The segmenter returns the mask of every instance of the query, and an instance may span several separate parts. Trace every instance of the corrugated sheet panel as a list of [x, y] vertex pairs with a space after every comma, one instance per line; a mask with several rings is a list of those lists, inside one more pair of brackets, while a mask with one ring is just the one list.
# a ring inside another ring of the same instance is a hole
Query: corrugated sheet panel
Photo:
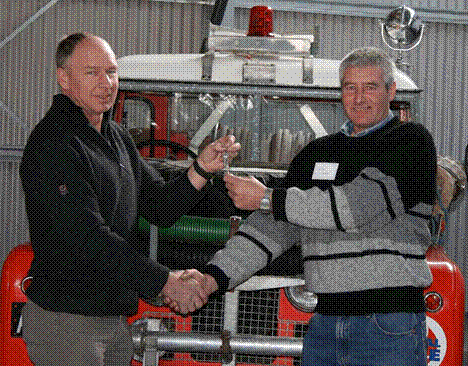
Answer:
[[[398, 0], [384, 0], [380, 1], [358, 0], [347, 0], [340, 3], [348, 5], [369, 6], [375, 5], [378, 6], [398, 6], [405, 5], [411, 7], [423, 9], [437, 10], [444, 9], [452, 11], [462, 11], [468, 9], [468, 2], [465, 0], [407, 0], [403, 2]], [[325, 0], [314, 0], [313, 2], [330, 3], [333, 1]]]
[[[57, 88], [54, 79], [53, 55], [57, 41], [63, 35], [78, 31], [89, 31], [107, 39], [118, 56], [139, 53], [164, 53], [197, 52], [206, 33], [204, 27], [208, 21], [212, 7], [207, 5], [151, 1], [85, 0], [62, 0], [0, 51], [0, 146], [23, 146], [30, 130], [47, 109]], [[418, 48], [404, 55], [404, 60], [412, 65], [410, 74], [422, 89], [421, 121], [433, 134], [439, 153], [461, 160], [468, 141], [468, 51], [467, 24], [429, 23], [423, 40]], [[318, 57], [339, 59], [354, 48], [366, 45], [385, 47], [381, 40], [378, 20], [374, 18], [291, 12], [276, 12], [274, 16], [275, 33], [311, 33], [317, 26], [320, 31]], [[17, 163], [1, 162], [0, 168], [2, 191], [1, 201], [0, 254], [1, 263], [9, 249], [26, 238], [26, 218], [23, 211], [23, 201], [17, 173]], [[0, 32], [2, 40], [49, 1], [8, 1], [0, 0]], [[467, 208], [464, 202], [450, 220], [447, 251], [468, 277], [468, 255], [464, 249], [467, 234], [466, 215]], [[437, 2], [438, 7], [468, 8], [468, 2], [460, 0], [454, 2], [448, 0], [442, 3]], [[413, 0], [407, 4], [416, 7], [435, 7], [435, 0]], [[237, 17], [239, 24], [247, 24], [247, 11], [240, 10]]]
[[[332, 1], [334, 0], [290, 0], [286, 1], [276, 0], [271, 0], [267, 2], [273, 9], [292, 12], [300, 12], [322, 14], [346, 16], [378, 18], [385, 18], [391, 10], [402, 5], [406, 5], [416, 10], [420, 18], [425, 21], [432, 22], [468, 24], [467, 2], [462, 0], [454, 1], [446, 0], [442, 1], [428, 0], [416, 0], [403, 2], [398, 0], [370, 1], [362, 0]], [[227, 10], [224, 18], [223, 23], [228, 26], [235, 24], [235, 19], [234, 15], [235, 9], [241, 8], [248, 9], [255, 5], [261, 4], [258, 0], [230, 0], [227, 6]]]
[[0, 196], [0, 212], [1, 232], [0, 237], [2, 241], [0, 247], [0, 257], [4, 260], [12, 247], [9, 243], [13, 243], [17, 244], [28, 240], [28, 230], [27, 221], [23, 201], [23, 195], [19, 179], [18, 170], [19, 164], [14, 162], [0, 162], [0, 177], [2, 184], [2, 192]]

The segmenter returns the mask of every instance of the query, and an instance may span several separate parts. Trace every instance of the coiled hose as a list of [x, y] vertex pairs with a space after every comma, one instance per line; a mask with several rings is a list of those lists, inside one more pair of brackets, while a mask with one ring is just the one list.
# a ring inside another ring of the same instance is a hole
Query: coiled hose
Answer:
[[[172, 227], [166, 228], [158, 227], [158, 239], [163, 239], [172, 240], [189, 243], [195, 242], [216, 243], [224, 242], [228, 240], [230, 234], [231, 226], [230, 219], [210, 218], [195, 216], [182, 216]], [[150, 225], [144, 218], [140, 216], [139, 221], [139, 227], [140, 231], [149, 235]]]

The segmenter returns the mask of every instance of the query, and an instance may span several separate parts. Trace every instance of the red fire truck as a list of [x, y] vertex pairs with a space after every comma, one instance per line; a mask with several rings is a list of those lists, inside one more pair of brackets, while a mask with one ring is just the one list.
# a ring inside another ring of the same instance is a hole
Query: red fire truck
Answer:
[[[120, 88], [114, 111], [114, 119], [130, 131], [142, 155], [169, 180], [189, 165], [201, 147], [220, 136], [232, 133], [242, 145], [242, 151], [232, 164], [231, 171], [236, 174], [252, 174], [271, 186], [283, 176], [292, 157], [311, 140], [337, 130], [344, 119], [338, 76], [339, 61], [313, 57], [314, 41], [311, 35], [277, 35], [272, 32], [271, 8], [253, 7], [248, 32], [223, 27], [221, 21], [212, 22], [204, 52], [199, 54], [135, 55], [119, 59]], [[299, 248], [293, 248], [250, 280], [222, 296], [213, 296], [202, 309], [186, 317], [179, 316], [157, 301], [140, 301], [138, 314], [127, 320], [132, 325], [135, 354], [133, 365], [191, 366], [237, 365], [242, 366], [277, 365], [299, 366], [302, 347], [302, 338], [313, 311], [315, 296], [303, 289], [301, 254]], [[432, 227], [435, 241], [426, 254], [435, 281], [426, 291], [428, 350], [428, 365], [433, 366], [450, 366], [463, 365], [464, 280], [458, 267], [446, 255], [442, 245], [444, 219], [454, 201], [461, 196], [466, 180], [465, 172], [457, 162], [440, 157], [438, 171], [438, 184], [441, 201], [434, 208]], [[219, 191], [201, 203], [187, 216], [168, 229], [154, 227], [140, 220], [142, 242], [148, 242], [148, 255], [173, 269], [202, 267], [236, 229], [247, 213], [236, 209], [226, 194], [222, 179], [219, 175], [212, 181]], [[26, 300], [23, 290], [28, 284], [27, 272], [34, 253], [27, 243], [13, 249], [3, 266], [1, 282], [0, 327], [0, 364], [4, 366], [31, 366], [21, 335], [21, 309]], [[403, 121], [418, 120], [420, 91], [408, 75], [398, 69], [396, 77], [397, 94], [390, 107]], [[212, 19], [222, 19], [218, 12]]]

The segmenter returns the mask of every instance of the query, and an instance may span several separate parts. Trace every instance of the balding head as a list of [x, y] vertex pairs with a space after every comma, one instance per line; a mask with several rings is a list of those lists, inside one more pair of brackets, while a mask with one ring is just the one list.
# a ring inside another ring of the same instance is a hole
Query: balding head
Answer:
[[110, 50], [112, 49], [105, 40], [101, 38], [91, 34], [87, 33], [74, 33], [62, 39], [58, 44], [55, 56], [55, 60], [57, 68], [63, 68], [74, 51], [77, 46], [84, 42], [88, 42], [103, 45]]

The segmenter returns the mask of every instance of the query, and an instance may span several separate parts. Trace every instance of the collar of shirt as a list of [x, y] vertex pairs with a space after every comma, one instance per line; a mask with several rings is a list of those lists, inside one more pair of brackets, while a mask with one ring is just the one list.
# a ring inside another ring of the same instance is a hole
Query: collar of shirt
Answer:
[[394, 116], [394, 115], [390, 110], [389, 113], [387, 117], [380, 122], [375, 125], [368, 128], [352, 136], [352, 132], [354, 127], [353, 123], [349, 120], [342, 125], [341, 128], [341, 132], [345, 134], [347, 136], [357, 137], [361, 137], [366, 135], [380, 128], [381, 128], [391, 120]]

